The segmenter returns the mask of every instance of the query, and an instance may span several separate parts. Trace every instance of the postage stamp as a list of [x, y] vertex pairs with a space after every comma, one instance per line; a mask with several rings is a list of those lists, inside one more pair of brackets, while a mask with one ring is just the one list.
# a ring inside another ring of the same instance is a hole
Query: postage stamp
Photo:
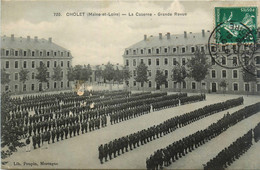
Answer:
[[[255, 57], [255, 52], [257, 49], [257, 7], [215, 7], [215, 24], [216, 26], [212, 32], [209, 38], [208, 44], [209, 48], [209, 53], [212, 59], [217, 64], [222, 67], [229, 69], [242, 68], [247, 71], [251, 74], [255, 75], [255, 72], [250, 69], [250, 72], [247, 68], [257, 67], [254, 63]], [[226, 65], [222, 63], [224, 59], [230, 60], [234, 61], [232, 65]]]

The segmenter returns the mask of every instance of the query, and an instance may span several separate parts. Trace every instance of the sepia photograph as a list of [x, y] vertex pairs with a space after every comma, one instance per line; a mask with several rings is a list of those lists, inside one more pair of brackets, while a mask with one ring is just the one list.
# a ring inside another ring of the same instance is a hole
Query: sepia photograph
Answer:
[[174, 169], [223, 170], [260, 169], [260, 18], [259, 14], [260, 0], [198, 0], [134, 0], [130, 1], [116, 0], [44, 0], [1, 0], [1, 127], [1, 169], [126, 169], [169, 170]]

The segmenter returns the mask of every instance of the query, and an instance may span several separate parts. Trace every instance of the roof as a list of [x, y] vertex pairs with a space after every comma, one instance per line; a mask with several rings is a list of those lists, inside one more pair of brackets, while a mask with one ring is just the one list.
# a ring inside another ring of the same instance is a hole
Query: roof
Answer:
[[37, 39], [37, 41], [36, 42], [35, 38], [31, 38], [13, 37], [13, 41], [11, 37], [3, 36], [1, 38], [1, 48], [12, 49], [36, 49], [43, 50], [64, 51], [68, 51], [68, 50], [52, 42], [51, 37], [50, 40], [43, 39]]
[[159, 40], [159, 36], [151, 36], [146, 38], [148, 39], [144, 40], [144, 39], [133, 45], [127, 48], [150, 48], [155, 47], [172, 46], [176, 46], [200, 44], [206, 44], [208, 43], [208, 39], [211, 33], [206, 31], [205, 30], [205, 35], [203, 38], [202, 33], [187, 33], [187, 37], [185, 39], [183, 34], [170, 35], [170, 39], [167, 39], [167, 36], [165, 35], [160, 39]]

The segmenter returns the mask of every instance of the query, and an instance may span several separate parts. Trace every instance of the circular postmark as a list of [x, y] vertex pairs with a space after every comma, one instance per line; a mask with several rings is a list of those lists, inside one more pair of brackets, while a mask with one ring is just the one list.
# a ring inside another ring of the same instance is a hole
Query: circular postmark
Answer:
[[[255, 71], [256, 65], [256, 59], [255, 52], [257, 49], [256, 30], [252, 30], [244, 24], [240, 22], [232, 21], [227, 21], [229, 22], [224, 22], [217, 25], [211, 33], [209, 37], [208, 44], [208, 50], [213, 62], [222, 67], [227, 69], [231, 69], [242, 68], [244, 72], [245, 70], [251, 74], [255, 75]], [[231, 60], [231, 64], [228, 64], [227, 60]]]

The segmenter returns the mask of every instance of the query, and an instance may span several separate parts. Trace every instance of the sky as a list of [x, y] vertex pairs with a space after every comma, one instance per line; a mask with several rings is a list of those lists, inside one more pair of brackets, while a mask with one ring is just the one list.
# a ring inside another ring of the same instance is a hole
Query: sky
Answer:
[[[86, 1], [74, 1], [64, 0], [52, 1], [48, 0], [42, 1], [25, 1], [15, 0], [17, 1], [2, 0], [1, 15], [1, 36], [5, 35], [9, 37], [12, 33], [17, 37], [36, 36], [47, 39], [51, 36], [53, 42], [71, 51], [73, 57], [72, 61], [73, 65], [80, 64], [89, 64], [93, 65], [102, 64], [106, 64], [107, 62], [123, 64], [123, 57], [124, 49], [142, 40], [145, 34], [156, 36], [161, 32], [164, 36], [168, 31], [172, 34], [183, 34], [184, 31], [191, 32], [199, 32], [203, 29], [212, 31], [214, 27], [214, 7], [219, 6], [249, 6], [260, 6], [260, 1], [248, 1], [246, 0], [237, 2], [231, 1], [195, 1], [177, 0], [169, 1], [165, 0], [155, 1], [142, 0], [128, 1], [117, 0], [107, 1], [98, 0]], [[127, 14], [126, 16], [99, 16], [91, 17], [86, 15], [89, 12], [104, 13], [123, 13]], [[187, 13], [187, 16], [155, 16], [159, 13]], [[150, 13], [157, 14], [151, 17], [147, 16], [128, 16], [129, 12], [135, 14], [136, 12], [143, 13]], [[74, 13], [85, 12], [84, 16], [66, 16], [66, 13]], [[54, 13], [61, 13], [62, 16], [54, 16]], [[258, 23], [260, 23], [259, 17], [258, 15]]]

